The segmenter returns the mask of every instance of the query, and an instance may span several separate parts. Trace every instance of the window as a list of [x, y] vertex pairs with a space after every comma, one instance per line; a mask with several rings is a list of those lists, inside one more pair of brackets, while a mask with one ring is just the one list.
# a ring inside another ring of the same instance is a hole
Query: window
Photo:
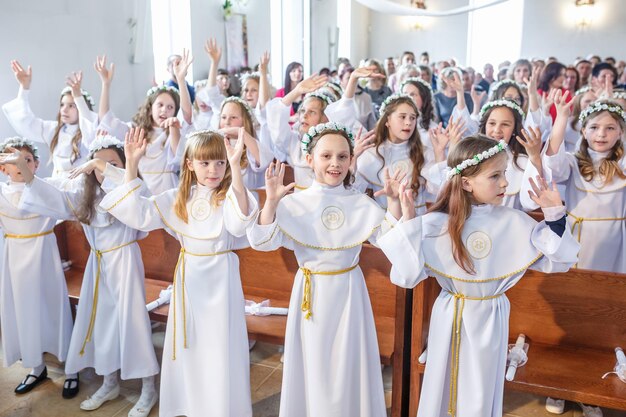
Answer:
[[[522, 38], [523, 10], [524, 0], [512, 0], [469, 13], [468, 22], [468, 32], [467, 59], [468, 65], [480, 72], [486, 63], [491, 63], [496, 69], [498, 64], [506, 60], [513, 61], [520, 57]], [[484, 4], [489, 0], [471, 0], [470, 5]]]
[[[153, 56], [154, 54], [155, 81], [159, 84], [171, 78], [167, 71], [167, 58], [173, 54], [181, 54], [184, 47], [191, 52], [191, 30], [190, 7], [190, 0], [152, 0], [151, 5]], [[187, 75], [187, 82], [193, 82], [193, 73], [191, 65]]]

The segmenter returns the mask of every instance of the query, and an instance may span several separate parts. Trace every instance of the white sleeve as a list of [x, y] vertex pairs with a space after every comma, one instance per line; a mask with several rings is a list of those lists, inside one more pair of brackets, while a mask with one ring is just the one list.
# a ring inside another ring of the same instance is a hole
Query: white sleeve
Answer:
[[460, 119], [464, 122], [465, 131], [464, 136], [468, 136], [475, 135], [479, 130], [479, 123], [471, 117], [467, 106], [462, 110], [458, 110], [458, 106], [455, 105], [452, 112], [450, 117], [457, 121]]
[[566, 181], [571, 175], [572, 166], [570, 164], [571, 155], [567, 155], [563, 142], [555, 155], [549, 156], [544, 150], [542, 157], [542, 164], [544, 177], [549, 184], [553, 180], [558, 183]]
[[100, 207], [107, 211], [121, 222], [132, 228], [142, 231], [148, 232], [154, 230], [165, 228], [167, 227], [155, 203], [155, 197], [151, 196], [147, 197], [147, 189], [144, 183], [141, 179], [137, 178], [132, 181], [121, 185], [108, 193], [100, 203]]
[[377, 228], [376, 232], [371, 235], [368, 240], [373, 246], [379, 247], [378, 242], [379, 239], [394, 228], [398, 224], [398, 220], [387, 210], [384, 218], [382, 222], [378, 228]]
[[62, 190], [42, 179], [36, 176], [30, 185], [25, 186], [19, 204], [19, 208], [37, 214], [59, 220], [72, 220], [76, 219], [75, 210], [79, 203], [80, 199], [80, 192], [77, 187], [72, 187]]
[[20, 87], [17, 97], [2, 106], [3, 111], [12, 127], [18, 134], [24, 138], [49, 145], [55, 130], [58, 125], [57, 121], [45, 121], [35, 116], [31, 109], [29, 102], [29, 98], [30, 90], [24, 90]]
[[83, 95], [75, 99], [75, 103], [79, 114], [79, 127], [82, 136], [81, 140], [87, 149], [90, 143], [95, 139], [99, 122], [98, 119], [98, 114], [89, 109]]
[[257, 140], [257, 143], [259, 150], [260, 161], [256, 161], [251, 153], [252, 152], [247, 151], [247, 157], [249, 162], [248, 167], [252, 172], [263, 172], [267, 169], [274, 158], [274, 155], [268, 145], [260, 140]]
[[224, 224], [229, 233], [237, 237], [241, 237], [246, 235], [246, 230], [256, 219], [258, 211], [258, 203], [252, 194], [246, 189], [246, 194], [248, 206], [248, 214], [243, 213], [237, 203], [237, 200], [231, 187], [229, 188], [224, 201]]
[[540, 174], [534, 165], [529, 161], [528, 161], [525, 168], [521, 183], [520, 193], [519, 191], [520, 203], [525, 211], [531, 211], [540, 207], [530, 198], [529, 193], [532, 189], [530, 185], [529, 179], [531, 178], [536, 181], [536, 177]]
[[[566, 224], [564, 234], [560, 237], [551, 230], [544, 220], [536, 225], [531, 236], [532, 243], [544, 256], [531, 266], [530, 269], [548, 273], [557, 272], [564, 272], [570, 269], [578, 260], [578, 253], [580, 249], [580, 245], [572, 235], [569, 228]], [[565, 215], [565, 206], [544, 209], [544, 214], [547, 220], [557, 220]]]
[[377, 244], [383, 251], [392, 264], [391, 274], [390, 276], [393, 283], [404, 288], [413, 288], [421, 281], [428, 277], [425, 267], [425, 260], [421, 249], [422, 241], [422, 217], [420, 216], [406, 222], [401, 221], [396, 224], [393, 229], [388, 232], [378, 239]]
[[328, 105], [324, 112], [329, 120], [333, 122], [342, 124], [350, 128], [358, 121], [358, 111], [354, 98], [342, 98], [341, 99]]
[[298, 134], [291, 130], [289, 123], [290, 111], [291, 107], [287, 106], [282, 103], [282, 98], [274, 98], [267, 103], [266, 108], [266, 112], [267, 126], [269, 130], [270, 138], [276, 148], [285, 155], [290, 155], [291, 143], [295, 140], [299, 140]]
[[98, 128], [107, 131], [109, 135], [113, 136], [123, 142], [125, 138], [126, 133], [130, 130], [130, 124], [124, 122], [117, 118], [111, 110], [109, 110], [100, 122]]
[[247, 234], [251, 247], [256, 250], [263, 251], [272, 251], [281, 247], [285, 247], [293, 250], [293, 242], [283, 234], [278, 225], [275, 219], [273, 223], [266, 225], [260, 225], [256, 218], [251, 227], [247, 229]]

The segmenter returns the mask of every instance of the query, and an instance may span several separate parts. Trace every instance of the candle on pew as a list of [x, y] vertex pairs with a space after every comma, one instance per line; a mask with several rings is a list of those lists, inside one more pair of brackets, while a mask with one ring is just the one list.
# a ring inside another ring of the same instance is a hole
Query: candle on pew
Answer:
[[506, 374], [506, 380], [511, 381], [513, 380], [518, 366], [521, 361], [521, 358], [519, 352], [523, 352], [524, 343], [525, 343], [525, 334], [520, 334], [517, 339], [514, 347], [511, 352], [511, 359]]

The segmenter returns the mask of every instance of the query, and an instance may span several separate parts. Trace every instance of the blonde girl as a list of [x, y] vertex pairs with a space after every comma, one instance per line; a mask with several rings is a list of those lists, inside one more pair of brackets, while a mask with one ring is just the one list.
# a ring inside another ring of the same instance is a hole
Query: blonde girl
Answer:
[[14, 130], [23, 137], [46, 144], [49, 148], [53, 167], [52, 176], [66, 178], [70, 170], [82, 164], [87, 158], [89, 142], [94, 139], [98, 120], [97, 114], [92, 111], [94, 107], [94, 101], [87, 91], [81, 89], [82, 72], [76, 72], [70, 75], [67, 80], [68, 86], [61, 91], [59, 102], [59, 110], [55, 121], [48, 121], [38, 118], [32, 111], [30, 105], [30, 87], [32, 79], [32, 70], [30, 66], [25, 70], [17, 60], [13, 60], [10, 65], [14, 75], [20, 86], [17, 98], [3, 105], [2, 109]]
[[423, 216], [415, 217], [412, 191], [399, 186], [403, 220], [377, 242], [392, 262], [391, 281], [397, 285], [410, 289], [429, 276], [435, 277], [442, 289], [433, 307], [428, 338], [428, 355], [418, 417], [434, 416], [499, 417], [503, 414], [502, 408], [508, 337], [509, 303], [505, 292], [519, 281], [528, 268], [547, 272], [566, 271], [576, 260], [578, 245], [565, 226], [565, 210], [555, 186], [550, 187], [541, 179], [533, 186], [532, 199], [543, 208], [546, 220], [538, 224], [524, 213], [502, 205], [507, 183], [505, 172], [507, 166], [506, 143], [481, 136], [464, 138], [448, 155], [449, 176], [433, 207]]
[[181, 181], [178, 187], [155, 196], [146, 197], [140, 192], [145, 186], [137, 176], [137, 168], [148, 144], [141, 132], [133, 131], [126, 137], [125, 152], [127, 160], [125, 183], [112, 191], [100, 202], [100, 207], [131, 227], [147, 232], [163, 228], [180, 242], [181, 250], [178, 264], [174, 273], [174, 286], [163, 351], [159, 414], [164, 416], [183, 415], [190, 417], [252, 416], [250, 393], [248, 342], [244, 313], [244, 302], [237, 255], [232, 251], [242, 247], [246, 227], [254, 220], [257, 210], [256, 201], [244, 187], [240, 166], [244, 145], [244, 131], [241, 127], [235, 147], [220, 134], [213, 131], [198, 131], [188, 136], [182, 161]]

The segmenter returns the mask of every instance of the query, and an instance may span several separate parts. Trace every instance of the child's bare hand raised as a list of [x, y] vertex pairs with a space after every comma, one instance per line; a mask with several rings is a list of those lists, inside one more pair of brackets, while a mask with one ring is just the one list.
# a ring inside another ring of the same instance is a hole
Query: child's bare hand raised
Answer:
[[227, 152], [227, 156], [231, 169], [237, 169], [240, 165], [241, 158], [243, 154], [244, 148], [244, 141], [245, 129], [239, 126], [238, 131], [237, 139], [235, 145], [236, 146], [232, 146], [230, 140], [227, 135], [224, 138], [224, 143], [226, 147]]
[[30, 87], [32, 79], [32, 69], [30, 65], [25, 70], [17, 60], [11, 60], [11, 68], [17, 81], [24, 90], [28, 90]]
[[217, 63], [221, 60], [222, 51], [221, 47], [219, 47], [215, 38], [209, 38], [205, 43], [205, 44], [204, 48], [206, 53], [208, 54], [212, 61]]
[[313, 75], [301, 81], [297, 84], [296, 89], [300, 94], [306, 94], [314, 91], [324, 86], [327, 81], [327, 77], [322, 75], [313, 74]]
[[175, 75], [179, 85], [183, 85], [185, 81], [185, 78], [187, 74], [189, 67], [193, 61], [193, 57], [190, 57], [189, 50], [183, 48], [183, 51], [181, 59], [174, 62], [173, 67]]
[[279, 164], [272, 162], [265, 172], [266, 196], [266, 202], [277, 202], [287, 194], [291, 190], [295, 187], [295, 181], [285, 186], [284, 184], [285, 166], [284, 162]]
[[181, 124], [179, 119], [176, 117], [170, 117], [161, 122], [159, 126], [164, 129], [171, 128], [181, 129]]
[[375, 197], [383, 196], [387, 196], [388, 198], [395, 199], [399, 199], [399, 193], [400, 185], [406, 176], [406, 173], [400, 170], [390, 173], [389, 168], [385, 168], [384, 173], [384, 187], [380, 190], [374, 193]]
[[531, 177], [529, 180], [532, 190], [533, 191], [528, 191], [530, 198], [538, 205], [542, 208], [559, 207], [563, 205], [561, 197], [554, 181], [552, 182], [551, 186], [540, 176], [536, 176], [536, 183]]
[[399, 196], [402, 213], [402, 216], [405, 221], [411, 219], [415, 217], [415, 201], [412, 189], [407, 189], [407, 181], [405, 180], [400, 183], [399, 188]]
[[82, 94], [81, 90], [82, 78], [83, 78], [82, 71], [72, 72], [66, 79], [66, 83], [71, 89], [73, 98], [79, 98]]
[[110, 85], [112, 81], [115, 67], [114, 63], [110, 63], [109, 69], [107, 68], [106, 61], [106, 55], [96, 56], [96, 62], [94, 63], [94, 67], [95, 71], [99, 74], [101, 81], [104, 84]]
[[124, 153], [128, 164], [130, 162], [134, 163], [135, 165], [138, 164], [139, 160], [145, 155], [147, 147], [147, 141], [144, 135], [144, 130], [136, 127], [130, 129], [125, 136], [124, 149]]

